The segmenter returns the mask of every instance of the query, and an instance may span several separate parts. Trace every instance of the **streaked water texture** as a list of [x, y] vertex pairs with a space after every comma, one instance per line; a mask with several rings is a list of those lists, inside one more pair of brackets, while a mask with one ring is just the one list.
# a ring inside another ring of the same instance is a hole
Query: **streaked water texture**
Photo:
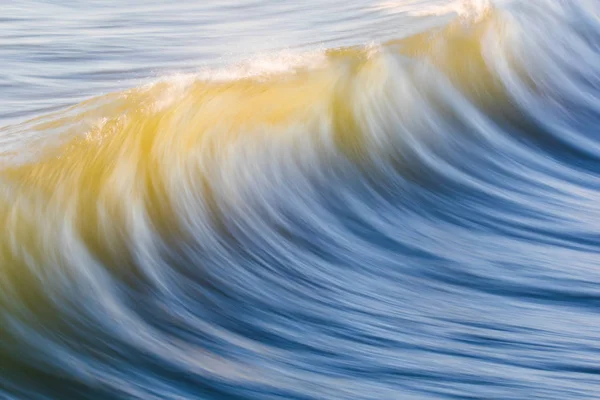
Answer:
[[[1, 41], [34, 47], [3, 47], [0, 151], [0, 399], [595, 399], [600, 397], [600, 79], [600, 2], [595, 0], [433, 1], [360, 2], [332, 0], [276, 3], [244, 1], [168, 6], [155, 1], [114, 10], [105, 1], [62, 4], [81, 16], [68, 21], [47, 12], [56, 5], [28, 1], [30, 8], [10, 6], [0, 25], [8, 33]], [[232, 37], [241, 30], [249, 45], [233, 51]], [[15, 27], [37, 25], [29, 36]], [[124, 55], [120, 46], [139, 50]]]

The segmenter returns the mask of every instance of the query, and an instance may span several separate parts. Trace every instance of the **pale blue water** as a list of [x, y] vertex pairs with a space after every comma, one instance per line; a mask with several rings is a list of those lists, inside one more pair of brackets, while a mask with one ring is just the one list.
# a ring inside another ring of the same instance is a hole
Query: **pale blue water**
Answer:
[[6, 1], [1, 4], [0, 35], [0, 83], [3, 95], [0, 101], [0, 124], [18, 121], [49, 111], [53, 111], [97, 95], [136, 86], [170, 74], [198, 71], [203, 68], [226, 65], [257, 56], [287, 50], [295, 52], [350, 45], [360, 45], [397, 37], [433, 24], [427, 17], [412, 21], [405, 14], [386, 8], [384, 3], [373, 0], [364, 1], [330, 0], [286, 1], [240, 0], [173, 2], [161, 0], [139, 1], [38, 1]]

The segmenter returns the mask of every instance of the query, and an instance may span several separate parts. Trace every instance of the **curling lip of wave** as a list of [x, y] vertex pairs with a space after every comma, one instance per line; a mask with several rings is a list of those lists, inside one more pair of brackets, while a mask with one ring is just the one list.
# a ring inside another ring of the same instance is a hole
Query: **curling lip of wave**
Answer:
[[462, 18], [468, 19], [472, 22], [484, 17], [488, 12], [494, 8], [494, 3], [490, 0], [454, 0], [450, 1], [444, 0], [427, 2], [425, 3], [421, 0], [411, 0], [407, 1], [388, 1], [377, 4], [374, 8], [376, 10], [382, 10], [389, 13], [396, 14], [406, 14], [417, 17], [430, 16], [442, 16], [450, 14], [455, 14]]
[[[274, 55], [257, 56], [233, 66], [214, 70], [205, 70], [195, 74], [175, 75], [137, 88], [92, 99], [70, 108], [67, 112], [60, 112], [40, 117], [19, 125], [4, 128], [3, 141], [4, 152], [0, 154], [0, 160], [4, 157], [4, 162], [11, 157], [20, 156], [36, 147], [22, 138], [33, 134], [34, 141], [43, 136], [42, 140], [51, 140], [57, 136], [63, 140], [85, 131], [86, 138], [92, 138], [108, 121], [127, 117], [127, 112], [165, 111], [165, 115], [176, 110], [182, 104], [194, 102], [202, 106], [206, 103], [205, 99], [215, 91], [238, 92], [241, 102], [253, 97], [253, 92], [264, 92], [264, 97], [272, 102], [265, 113], [257, 115], [255, 119], [259, 124], [263, 116], [268, 123], [269, 113], [282, 114], [277, 108], [288, 109], [301, 109], [304, 104], [300, 101], [294, 105], [295, 96], [304, 97], [306, 87], [322, 85], [322, 89], [317, 87], [308, 95], [313, 96], [315, 101], [332, 102], [330, 98], [319, 99], [320, 90], [331, 90], [323, 86], [344, 86], [337, 81], [354, 80], [357, 70], [370, 68], [379, 63], [379, 70], [358, 75], [363, 81], [372, 80], [369, 84], [378, 80], [380, 72], [389, 80], [393, 61], [383, 59], [403, 54], [436, 60], [437, 53], [426, 54], [433, 44], [445, 41], [445, 35], [457, 36], [459, 41], [464, 40], [454, 32], [465, 27], [461, 24], [455, 23], [438, 34], [436, 30], [397, 41], [391, 41], [380, 46], [375, 45], [302, 53], [287, 51]], [[494, 9], [489, 1], [475, 3], [464, 1], [449, 4], [448, 8], [469, 19], [471, 24], [486, 25], [480, 21]], [[284, 99], [276, 99], [278, 89], [294, 95]], [[478, 51], [479, 43], [472, 42], [470, 51]], [[449, 51], [441, 62], [452, 62]], [[217, 114], [230, 112], [225, 105]], [[233, 108], [245, 109], [234, 102]], [[248, 89], [247, 97], [244, 91], [255, 84], [255, 88]], [[192, 89], [199, 97], [193, 99]], [[53, 134], [39, 135], [44, 131]]]

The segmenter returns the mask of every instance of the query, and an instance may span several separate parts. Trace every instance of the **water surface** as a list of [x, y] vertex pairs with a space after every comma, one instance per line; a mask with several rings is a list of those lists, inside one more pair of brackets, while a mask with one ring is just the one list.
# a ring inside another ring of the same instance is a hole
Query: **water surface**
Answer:
[[594, 0], [416, 1], [306, 1], [123, 2], [27, 1], [4, 4], [0, 25], [0, 369], [0, 399], [595, 399], [600, 391], [600, 260], [600, 146], [597, 127], [600, 120], [600, 4]]

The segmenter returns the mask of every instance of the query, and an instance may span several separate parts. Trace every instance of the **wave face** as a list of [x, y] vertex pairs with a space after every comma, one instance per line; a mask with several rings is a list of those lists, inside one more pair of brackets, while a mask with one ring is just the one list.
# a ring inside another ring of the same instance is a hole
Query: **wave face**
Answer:
[[337, 49], [286, 58], [282, 68], [258, 69], [247, 66], [166, 79], [147, 86], [94, 98], [72, 108], [1, 129], [0, 168], [0, 399], [516, 399], [593, 399], [600, 393], [600, 233], [600, 74], [600, 3], [596, 1], [527, 0], [468, 6], [457, 2], [459, 16], [448, 25], [377, 45]]

